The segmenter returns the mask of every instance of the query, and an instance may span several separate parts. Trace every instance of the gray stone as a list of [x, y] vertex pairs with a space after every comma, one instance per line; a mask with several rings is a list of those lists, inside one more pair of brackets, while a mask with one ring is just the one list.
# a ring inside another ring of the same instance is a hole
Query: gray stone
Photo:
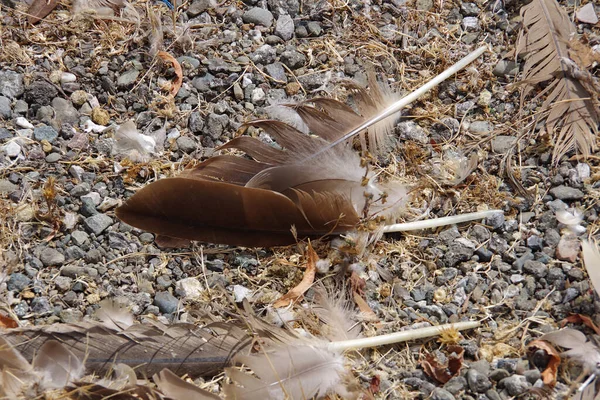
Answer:
[[491, 228], [495, 230], [500, 228], [504, 225], [505, 219], [504, 214], [500, 212], [496, 212], [486, 218], [485, 219], [485, 224], [491, 227]]
[[429, 143], [427, 132], [413, 121], [403, 121], [398, 124], [396, 129], [401, 139], [410, 140], [423, 144]]
[[176, 141], [178, 148], [183, 152], [188, 154], [191, 153], [197, 149], [197, 145], [193, 138], [192, 138], [188, 136], [180, 136]]
[[493, 74], [500, 77], [509, 76], [515, 76], [519, 71], [519, 64], [513, 61], [505, 60], [500, 60], [496, 65], [493, 70]]
[[55, 119], [59, 125], [66, 123], [75, 126], [78, 124], [79, 118], [79, 113], [70, 101], [59, 97], [52, 99], [52, 106], [55, 112]]
[[158, 307], [161, 313], [165, 314], [169, 314], [177, 311], [178, 305], [178, 299], [168, 292], [164, 291], [156, 293], [153, 304]]
[[58, 276], [53, 279], [53, 282], [56, 288], [61, 292], [65, 292], [69, 290], [70, 290], [72, 282], [72, 278], [71, 278], [64, 276]]
[[132, 86], [134, 84], [138, 77], [140, 73], [137, 69], [130, 69], [119, 76], [117, 80], [117, 84], [119, 88], [128, 88]]
[[498, 135], [494, 137], [491, 141], [491, 147], [493, 152], [500, 154], [504, 154], [512, 148], [516, 142], [517, 138], [513, 136]]
[[19, 292], [28, 287], [31, 283], [31, 279], [25, 275], [21, 273], [12, 273], [9, 278], [7, 284], [7, 289], [11, 291], [14, 290]]
[[101, 261], [103, 257], [102, 254], [99, 249], [91, 249], [86, 253], [85, 260], [90, 263], [97, 263]]
[[153, 242], [154, 240], [154, 235], [150, 233], [146, 232], [145, 232], [141, 234], [140, 233], [139, 238], [140, 242], [144, 244], [148, 244]]
[[320, 36], [322, 32], [322, 28], [320, 23], [316, 21], [312, 21], [307, 24], [307, 30], [309, 35], [314, 37], [319, 36]]
[[269, 64], [274, 62], [277, 54], [275, 48], [267, 44], [263, 44], [265, 45], [260, 46], [257, 50], [251, 53], [249, 57], [255, 63], [264, 65]]
[[492, 124], [488, 121], [474, 121], [469, 125], [469, 129], [468, 130], [473, 133], [487, 133], [493, 131], [494, 128]]
[[291, 69], [296, 69], [302, 67], [306, 64], [306, 57], [301, 53], [295, 50], [287, 50], [282, 53], [280, 58], [281, 62]]
[[17, 190], [18, 190], [19, 187], [8, 180], [3, 179], [1, 180], [0, 181], [0, 194], [4, 194], [11, 193]]
[[39, 141], [46, 140], [51, 143], [52, 143], [57, 139], [58, 135], [58, 133], [53, 127], [45, 125], [43, 125], [38, 127], [34, 128], [34, 136], [35, 140]]
[[255, 7], [246, 11], [242, 16], [242, 20], [246, 23], [250, 23], [258, 25], [262, 25], [266, 27], [270, 27], [273, 22], [273, 14], [268, 10], [259, 7]]
[[527, 391], [532, 385], [528, 382], [524, 376], [520, 375], [514, 375], [504, 379], [500, 381], [500, 385], [502, 385], [508, 392], [510, 396], [517, 396]]
[[14, 136], [13, 135], [10, 131], [5, 128], [0, 127], [0, 140], [10, 139]]
[[58, 266], [62, 265], [65, 261], [65, 256], [57, 250], [53, 248], [45, 248], [40, 254], [40, 259], [45, 266]]
[[130, 245], [128, 240], [122, 233], [116, 232], [108, 232], [108, 237], [109, 247], [112, 249], [122, 250], [126, 250], [130, 248]]
[[111, 225], [113, 222], [112, 218], [105, 214], [96, 214], [85, 219], [84, 224], [87, 230], [96, 235], [100, 234]]
[[559, 186], [552, 188], [549, 192], [554, 198], [559, 199], [564, 201], [575, 200], [579, 200], [584, 197], [584, 193], [579, 189], [566, 186]]
[[281, 14], [278, 18], [276, 24], [274, 33], [285, 41], [289, 40], [293, 37], [295, 29], [293, 20], [291, 16], [286, 14]]
[[467, 16], [476, 16], [480, 13], [480, 9], [479, 8], [475, 3], [471, 3], [467, 2], [468, 3], [461, 3], [460, 7], [461, 13], [462, 15]]
[[576, 13], [577, 20], [583, 23], [593, 25], [597, 24], [599, 20], [596, 11], [594, 7], [594, 2], [590, 2], [584, 6], [579, 9]]
[[209, 113], [209, 114], [206, 120], [206, 124], [204, 128], [205, 133], [213, 139], [219, 139], [222, 135], [229, 122], [229, 118], [225, 115], [221, 115], [213, 113]]
[[533, 236], [528, 237], [526, 242], [528, 247], [533, 251], [538, 251], [542, 249], [543, 245], [543, 240], [540, 236], [536, 235], [531, 235]]
[[536, 383], [537, 380], [541, 378], [541, 373], [540, 371], [536, 369], [531, 369], [533, 370], [528, 370], [523, 373], [528, 382], [532, 384], [532, 385]]
[[58, 91], [54, 85], [48, 82], [44, 81], [35, 81], [25, 89], [24, 96], [24, 100], [31, 104], [35, 104], [45, 106], [49, 105], [54, 98], [58, 95]]
[[300, 4], [299, 0], [267, 0], [268, 6], [270, 10], [274, 15], [279, 16], [283, 14], [288, 14], [293, 17], [294, 17], [299, 13], [300, 9]]
[[23, 75], [13, 71], [7, 70], [5, 71], [0, 71], [0, 94], [9, 98], [13, 98], [18, 97], [24, 93]]
[[28, 103], [22, 100], [17, 100], [15, 104], [14, 103], [13, 112], [16, 114], [26, 114], [29, 108]]
[[75, 323], [80, 322], [83, 318], [83, 313], [80, 311], [76, 309], [67, 309], [59, 312], [59, 314], [58, 314], [60, 318], [62, 323]]
[[459, 263], [469, 260], [473, 256], [474, 252], [474, 248], [467, 246], [463, 243], [456, 241], [450, 245], [447, 250], [444, 254], [443, 259], [447, 267], [453, 267]]
[[85, 255], [85, 253], [80, 247], [76, 246], [70, 246], [65, 251], [66, 255], [69, 260], [79, 260], [84, 259]]
[[265, 67], [266, 73], [276, 80], [287, 83], [288, 80], [286, 74], [286, 73], [282, 63], [276, 62], [277, 63], [270, 64]]
[[188, 56], [181, 56], [177, 58], [178, 62], [183, 66], [187, 65], [192, 68], [190, 69], [195, 69], [199, 67], [200, 63], [200, 61], [196, 58]]
[[47, 297], [43, 296], [42, 296], [34, 298], [31, 302], [31, 306], [32, 310], [35, 314], [41, 315], [44, 315], [49, 313], [52, 311], [52, 307]]
[[466, 376], [469, 387], [473, 392], [479, 393], [483, 393], [492, 387], [492, 382], [488, 378], [488, 377], [480, 372], [473, 368], [470, 368], [467, 372]]
[[51, 153], [45, 157], [45, 161], [48, 163], [54, 163], [58, 162], [61, 158], [61, 155], [58, 153], [55, 152]]
[[455, 398], [450, 392], [444, 389], [440, 388], [437, 388], [432, 391], [430, 399], [433, 400], [454, 400]]
[[467, 382], [465, 378], [461, 376], [451, 378], [444, 386], [444, 389], [454, 395], [455, 395], [465, 390], [467, 386]]
[[82, 205], [79, 211], [83, 216], [88, 217], [98, 214], [95, 203], [94, 202], [90, 197], [87, 197], [83, 196], [82, 198], [81, 196], [81, 201]]
[[208, 92], [211, 90], [210, 86], [210, 82], [214, 81], [215, 77], [211, 74], [208, 73], [201, 77], [197, 77], [192, 80], [192, 86], [196, 89], [201, 92]]
[[188, 122], [188, 128], [192, 133], [196, 134], [201, 133], [202, 130], [204, 126], [204, 119], [202, 115], [198, 112], [192, 112], [189, 117]]
[[211, 0], [194, 0], [187, 10], [187, 13], [189, 17], [195, 17], [209, 9], [211, 6]]
[[90, 192], [91, 190], [91, 186], [90, 184], [86, 182], [82, 182], [82, 183], [75, 185], [69, 192], [72, 196], [76, 197], [80, 197]]
[[495, 381], [499, 381], [511, 375], [510, 374], [510, 373], [504, 369], [500, 368], [494, 370], [489, 374], [489, 378]]
[[11, 101], [8, 97], [2, 96], [0, 96], [0, 118], [7, 119], [11, 118], [12, 114], [11, 105]]

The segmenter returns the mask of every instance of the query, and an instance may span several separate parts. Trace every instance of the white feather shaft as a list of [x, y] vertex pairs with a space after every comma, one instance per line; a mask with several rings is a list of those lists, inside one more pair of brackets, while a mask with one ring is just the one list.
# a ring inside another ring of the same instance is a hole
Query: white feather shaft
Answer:
[[384, 227], [384, 231], [385, 233], [409, 231], [433, 228], [477, 220], [489, 217], [497, 213], [503, 213], [503, 210], [489, 210], [480, 212], [468, 213], [454, 216], [450, 216], [406, 223], [393, 224]]
[[478, 321], [469, 321], [467, 322], [460, 322], [452, 324], [447, 324], [410, 330], [383, 335], [342, 341], [332, 342], [327, 345], [328, 350], [337, 352], [378, 346], [397, 343], [424, 338], [440, 335], [445, 330], [453, 329], [458, 331], [477, 328], [482, 324]]
[[447, 69], [416, 90], [391, 105], [378, 114], [322, 149], [316, 152], [306, 159], [310, 159], [345, 141], [371, 126], [382, 120], [395, 114], [403, 108], [417, 99], [450, 77], [464, 68], [476, 59], [489, 48], [486, 46], [482, 46], [465, 57], [452, 66]]

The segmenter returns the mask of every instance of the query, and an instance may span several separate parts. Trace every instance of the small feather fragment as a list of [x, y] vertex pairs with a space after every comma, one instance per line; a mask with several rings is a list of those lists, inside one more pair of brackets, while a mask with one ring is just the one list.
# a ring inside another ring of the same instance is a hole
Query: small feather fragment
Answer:
[[600, 252], [598, 246], [586, 240], [582, 240], [582, 245], [583, 263], [588, 273], [591, 282], [596, 292], [600, 295]]

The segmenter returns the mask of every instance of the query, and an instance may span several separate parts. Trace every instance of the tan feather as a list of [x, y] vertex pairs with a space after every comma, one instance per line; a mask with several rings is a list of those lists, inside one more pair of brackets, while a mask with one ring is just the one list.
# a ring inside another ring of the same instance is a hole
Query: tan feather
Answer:
[[220, 397], [202, 389], [191, 383], [184, 381], [168, 369], [164, 369], [159, 373], [154, 375], [153, 379], [161, 392], [173, 400], [186, 400], [190, 399], [201, 400], [220, 400]]
[[600, 297], [600, 251], [597, 245], [586, 240], [582, 240], [582, 249], [583, 263], [595, 291]]
[[600, 110], [592, 100], [592, 94], [585, 89], [584, 85], [570, 74], [568, 66], [562, 60], [569, 60], [569, 38], [575, 31], [575, 27], [562, 7], [554, 0], [534, 0], [520, 9], [524, 27], [519, 37], [516, 49], [516, 55], [527, 55], [523, 69], [522, 91], [521, 104], [523, 105], [525, 98], [529, 96], [538, 83], [546, 83], [546, 88], [536, 95], [533, 101], [547, 95], [542, 105], [542, 114], [545, 119], [545, 129], [554, 140], [553, 160], [555, 164], [569, 151], [576, 149], [586, 156], [596, 149], [596, 137], [598, 133], [598, 121], [600, 117]]
[[234, 368], [226, 368], [226, 374], [233, 382], [224, 386], [225, 397], [239, 400], [270, 399], [309, 399], [314, 397], [319, 398], [329, 393], [335, 392], [341, 384], [345, 372], [344, 359], [341, 354], [329, 351], [324, 348], [307, 345], [288, 345], [272, 349], [264, 353], [237, 357], [236, 361], [251, 368], [258, 378]]

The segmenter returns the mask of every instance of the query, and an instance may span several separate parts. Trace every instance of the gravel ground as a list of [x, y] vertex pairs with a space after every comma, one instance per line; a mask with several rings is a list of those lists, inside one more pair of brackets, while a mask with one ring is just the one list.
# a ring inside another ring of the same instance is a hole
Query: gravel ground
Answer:
[[[393, 132], [398, 140], [393, 152], [379, 162], [386, 170], [418, 187], [404, 220], [423, 214], [434, 217], [495, 208], [504, 210], [505, 216], [437, 231], [387, 235], [361, 259], [340, 258], [325, 240], [315, 248], [321, 258], [330, 258], [334, 268], [351, 261], [366, 281], [365, 296], [380, 322], [363, 322], [364, 334], [386, 333], [406, 327], [485, 318], [482, 329], [464, 333], [465, 362], [461, 374], [442, 385], [426, 375], [418, 360], [424, 348], [443, 358], [435, 339], [366, 351], [353, 369], [366, 388], [375, 375], [381, 380], [375, 398], [507, 399], [541, 385], [540, 370], [526, 356], [526, 342], [555, 327], [571, 312], [594, 317], [599, 306], [581, 263], [579, 240], [556, 221], [555, 212], [572, 206], [581, 209], [587, 233], [599, 237], [600, 168], [597, 155], [585, 160], [574, 156], [552, 166], [548, 138], [532, 136], [518, 139], [535, 104], [527, 104], [520, 116], [519, 94], [509, 86], [520, 69], [509, 57], [517, 36], [519, 2], [471, 2], [420, 0], [327, 1], [267, 0], [228, 1], [195, 0], [181, 5], [176, 33], [167, 9], [157, 4], [154, 9], [162, 13], [165, 49], [183, 65], [183, 85], [173, 100], [164, 89], [175, 76], [174, 69], [156, 62], [149, 55], [152, 40], [143, 5], [138, 3], [142, 22], [138, 30], [133, 23], [70, 16], [69, 8], [61, 5], [37, 26], [24, 26], [22, 14], [9, 8], [1, 8], [0, 103], [0, 304], [24, 325], [77, 322], [92, 315], [100, 299], [115, 297], [128, 304], [136, 316], [152, 314], [168, 319], [185, 319], [191, 309], [217, 312], [228, 305], [225, 296], [214, 296], [220, 286], [240, 300], [247, 297], [257, 312], [271, 315], [269, 304], [300, 281], [303, 271], [299, 248], [247, 249], [201, 244], [186, 249], [160, 250], [154, 243], [154, 236], [119, 222], [113, 210], [144, 184], [175, 173], [213, 154], [215, 148], [234, 136], [243, 122], [265, 115], [265, 106], [337, 93], [340, 79], [351, 78], [364, 83], [369, 65], [399, 93], [410, 92], [480, 45], [488, 44], [491, 50], [468, 68], [404, 111]], [[121, 124], [129, 119], [157, 141], [156, 153], [134, 162], [120, 154], [111, 132], [86, 131], [90, 120], [99, 125]], [[433, 179], [441, 155], [476, 153], [479, 167], [461, 184], [452, 186]], [[597, 49], [600, 44], [600, 29], [583, 23], [577, 27]], [[509, 160], [517, 181], [530, 193], [526, 196], [504, 175], [501, 162]], [[563, 393], [574, 376], [565, 368], [556, 389]]]

